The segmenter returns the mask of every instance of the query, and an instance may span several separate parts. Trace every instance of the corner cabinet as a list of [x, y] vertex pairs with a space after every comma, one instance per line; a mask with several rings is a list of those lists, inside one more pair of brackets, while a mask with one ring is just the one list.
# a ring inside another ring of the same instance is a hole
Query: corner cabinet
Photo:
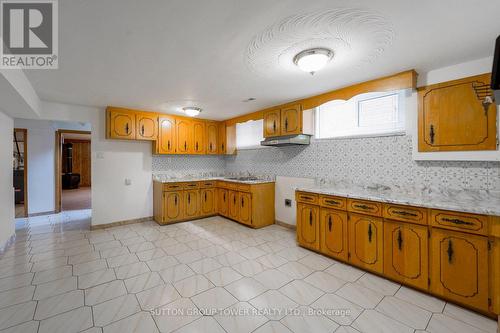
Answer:
[[491, 73], [480, 75], [418, 88], [418, 124], [419, 138], [418, 146], [419, 152], [497, 150], [497, 115], [496, 104], [492, 100], [492, 92], [490, 88]]
[[301, 134], [313, 134], [313, 110], [302, 111], [302, 104], [294, 104], [292, 105], [285, 105], [280, 108], [268, 110], [263, 112], [263, 135], [265, 138], [279, 136], [283, 136]]

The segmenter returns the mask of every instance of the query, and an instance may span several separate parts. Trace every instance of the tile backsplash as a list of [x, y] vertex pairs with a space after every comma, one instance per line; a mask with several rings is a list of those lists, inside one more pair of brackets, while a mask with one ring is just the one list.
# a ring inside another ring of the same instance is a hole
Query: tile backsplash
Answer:
[[412, 156], [412, 146], [411, 137], [405, 135], [384, 137], [325, 140], [313, 140], [309, 146], [297, 146], [277, 148], [265, 148], [239, 151], [236, 156], [153, 156], [153, 173], [165, 173], [177, 176], [207, 173], [232, 173], [247, 172], [260, 175], [311, 178], [321, 178], [333, 181], [345, 180], [360, 184], [368, 184], [375, 183], [389, 185], [414, 186], [430, 186], [438, 188], [480, 189], [500, 191], [500, 162], [413, 161]]

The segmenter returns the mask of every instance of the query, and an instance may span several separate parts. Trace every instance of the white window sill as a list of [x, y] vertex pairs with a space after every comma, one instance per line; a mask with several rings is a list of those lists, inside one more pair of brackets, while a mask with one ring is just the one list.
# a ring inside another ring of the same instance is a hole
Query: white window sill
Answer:
[[343, 136], [339, 136], [327, 138], [319, 138], [313, 137], [312, 141], [329, 141], [345, 139], [353, 139], [370, 138], [381, 137], [398, 136], [402, 136], [406, 135], [406, 131], [404, 130], [397, 130], [399, 131], [385, 132], [381, 133], [363, 134], [359, 134]]

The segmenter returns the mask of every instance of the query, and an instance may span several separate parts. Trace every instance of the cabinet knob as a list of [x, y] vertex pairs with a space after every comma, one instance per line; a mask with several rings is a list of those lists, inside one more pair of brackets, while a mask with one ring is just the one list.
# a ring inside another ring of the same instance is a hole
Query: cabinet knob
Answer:
[[429, 137], [431, 145], [432, 144], [434, 144], [435, 136], [435, 130], [434, 125], [431, 124], [430, 127]]
[[451, 240], [448, 240], [448, 247], [447, 249], [448, 261], [451, 265], [452, 262], [453, 256], [454, 255], [453, 244]]
[[285, 131], [287, 131], [288, 127], [288, 120], [289, 119], [285, 118]]
[[198, 151], [198, 148], [199, 146], [197, 141], [195, 147], [196, 151]]
[[207, 200], [207, 192], [204, 193], [204, 199], [206, 203]]
[[371, 244], [373, 234], [371, 222], [368, 227], [368, 240]]
[[329, 216], [328, 223], [329, 232], [333, 231], [332, 230], [332, 220], [331, 216]]
[[127, 122], [125, 125], [125, 129], [127, 136], [129, 133], [129, 125]]
[[168, 140], [167, 144], [168, 150], [170, 150], [171, 144], [170, 145], [170, 140]]
[[399, 251], [402, 251], [403, 240], [402, 237], [401, 229], [399, 229], [398, 232], [397, 243], [398, 241], [398, 247]]
[[185, 140], [184, 146], [184, 150], [187, 150], [187, 143]]
[[141, 135], [144, 136], [145, 130], [145, 128], [143, 124], [141, 127]]
[[190, 204], [190, 193], [188, 193], [188, 204]]
[[174, 198], [174, 202], [175, 206], [177, 206], [178, 198], [177, 200], [177, 195], [175, 195]]
[[276, 121], [273, 121], [273, 132], [277, 131], [276, 130]]
[[309, 214], [309, 223], [311, 227], [312, 225], [312, 212], [310, 209]]
[[241, 198], [241, 207], [244, 207], [244, 200], [245, 199]]

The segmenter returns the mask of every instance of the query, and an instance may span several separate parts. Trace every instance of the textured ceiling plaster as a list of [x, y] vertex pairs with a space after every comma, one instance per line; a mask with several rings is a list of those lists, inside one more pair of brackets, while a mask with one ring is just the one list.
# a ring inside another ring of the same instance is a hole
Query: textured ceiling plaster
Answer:
[[304, 50], [317, 47], [327, 48], [334, 51], [334, 59], [321, 71], [337, 71], [341, 69], [357, 67], [371, 63], [376, 58], [392, 43], [394, 32], [389, 21], [375, 12], [353, 8], [341, 8], [337, 9], [322, 10], [290, 16], [269, 27], [254, 38], [246, 50], [246, 63], [254, 71], [265, 76], [284, 75], [303, 75], [304, 73], [294, 65], [293, 59], [296, 54]]

